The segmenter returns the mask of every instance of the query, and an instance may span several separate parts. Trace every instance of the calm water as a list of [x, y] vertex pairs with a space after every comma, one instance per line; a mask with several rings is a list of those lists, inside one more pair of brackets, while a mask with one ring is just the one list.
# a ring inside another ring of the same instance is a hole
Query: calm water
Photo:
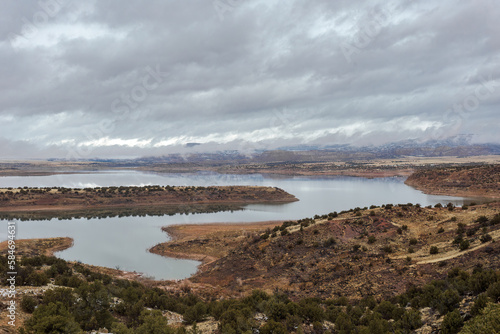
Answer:
[[[371, 179], [348, 177], [332, 177], [326, 178], [302, 177], [282, 178], [257, 175], [224, 175], [212, 173], [182, 174], [160, 174], [129, 171], [113, 171], [96, 173], [27, 177], [0, 177], [0, 187], [48, 187], [52, 186], [73, 187], [164, 185], [193, 186], [224, 185], [250, 185], [275, 186], [283, 189], [296, 196], [301, 201], [279, 205], [248, 205], [241, 211], [155, 217], [151, 216], [96, 219], [82, 219], [39, 221], [17, 221], [17, 239], [71, 236], [74, 240], [73, 247], [56, 255], [67, 260], [77, 260], [90, 264], [140, 272], [158, 279], [179, 279], [187, 277], [195, 273], [199, 262], [195, 261], [165, 258], [148, 252], [147, 249], [158, 243], [168, 241], [170, 237], [161, 231], [162, 226], [177, 224], [188, 224], [214, 222], [248, 222], [270, 220], [298, 219], [326, 213], [360, 207], [390, 203], [418, 203], [425, 205], [453, 202], [456, 206], [471, 200], [455, 197], [427, 195], [403, 184], [404, 178], [393, 178]], [[0, 235], [1, 240], [6, 240], [7, 222], [3, 220]]]

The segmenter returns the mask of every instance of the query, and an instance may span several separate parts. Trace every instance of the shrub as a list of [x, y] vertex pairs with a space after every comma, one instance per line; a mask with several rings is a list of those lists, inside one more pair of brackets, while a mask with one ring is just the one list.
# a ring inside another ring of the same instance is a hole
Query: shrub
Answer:
[[438, 254], [439, 252], [439, 250], [437, 246], [431, 246], [430, 249], [430, 253], [431, 255]]
[[418, 242], [419, 241], [415, 238], [411, 238], [413, 239], [410, 239], [409, 244], [412, 245], [416, 245]]
[[459, 332], [459, 331], [462, 327], [464, 322], [458, 310], [453, 310], [455, 311], [450, 312], [445, 316], [441, 326], [441, 333], [444, 334], [454, 334]]
[[485, 293], [481, 293], [483, 294], [478, 295], [474, 303], [471, 308], [471, 314], [472, 316], [476, 316], [480, 314], [483, 309], [485, 308], [488, 303], [489, 299], [487, 295]]
[[487, 291], [487, 295], [494, 301], [498, 301], [500, 298], [500, 281], [498, 281], [490, 285]]
[[421, 315], [419, 311], [412, 309], [406, 311], [405, 312], [401, 318], [400, 323], [401, 327], [406, 330], [408, 331], [412, 331], [417, 329], [422, 326], [422, 324]]
[[484, 243], [488, 242], [492, 240], [492, 236], [490, 234], [486, 234], [482, 236], [481, 235], [480, 240], [483, 244]]
[[392, 253], [393, 251], [392, 246], [388, 245], [385, 246], [381, 248], [383, 252], [384, 251], [386, 253]]
[[497, 214], [491, 219], [490, 224], [493, 226], [499, 224], [500, 224], [500, 214]]
[[440, 227], [437, 232], [438, 233], [443, 233], [444, 232], [444, 228], [442, 227]]
[[468, 229], [466, 232], [466, 235], [470, 237], [471, 236], [475, 235], [477, 233], [478, 229], [476, 228], [470, 228], [472, 229]]
[[324, 244], [323, 242], [324, 247], [329, 247], [336, 244], [336, 242], [335, 238], [331, 237], [325, 241], [324, 240]]
[[465, 229], [465, 224], [461, 223], [459, 223], [458, 222], [457, 227], [456, 233], [458, 234], [462, 234], [466, 232]]
[[489, 303], [483, 311], [481, 315], [474, 318], [466, 323], [464, 327], [461, 332], [463, 334], [492, 333], [500, 333], [500, 321], [497, 320], [500, 319], [500, 304]]
[[206, 305], [202, 302], [198, 302], [193, 306], [187, 308], [183, 315], [184, 320], [187, 324], [191, 324], [197, 322], [203, 321], [206, 315], [207, 311]]
[[29, 313], [33, 313], [35, 309], [38, 304], [38, 300], [34, 297], [26, 295], [24, 295], [21, 300], [21, 307], [25, 312]]
[[285, 334], [288, 332], [287, 331], [284, 325], [280, 323], [273, 320], [269, 320], [266, 324], [261, 327], [259, 333], [266, 334]]
[[368, 237], [368, 243], [371, 244], [375, 243], [376, 241], [376, 237], [372, 235]]
[[469, 248], [470, 247], [470, 243], [469, 240], [462, 240], [459, 246], [460, 251], [463, 251]]
[[462, 235], [461, 234], [455, 237], [453, 242], [452, 243], [456, 245], [460, 245], [460, 243], [464, 240]]
[[64, 333], [69, 334], [82, 332], [78, 324], [65, 306], [61, 303], [51, 303], [47, 305], [42, 305], [34, 310], [32, 317], [25, 322], [25, 327], [28, 333]]
[[486, 224], [484, 223], [488, 222], [488, 218], [485, 216], [483, 215], [479, 217], [476, 219], [476, 223], [477, 222], [481, 224]]
[[444, 315], [454, 310], [458, 307], [461, 298], [457, 290], [453, 289], [448, 289], [443, 293], [438, 296], [438, 303], [437, 308], [440, 314]]

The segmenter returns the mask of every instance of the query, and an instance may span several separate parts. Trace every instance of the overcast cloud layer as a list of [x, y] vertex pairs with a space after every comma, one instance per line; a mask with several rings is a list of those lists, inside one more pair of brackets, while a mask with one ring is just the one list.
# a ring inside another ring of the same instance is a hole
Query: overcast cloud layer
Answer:
[[494, 0], [456, 1], [359, 1], [325, 0], [255, 1], [251, 0], [179, 1], [150, 0], [144, 1], [9, 0], [3, 2], [0, 21], [0, 158], [66, 158], [131, 157], [172, 153], [237, 149], [247, 152], [293, 145], [333, 145], [338, 144], [375, 145], [409, 139], [422, 141], [446, 138], [461, 134], [471, 134], [474, 142], [500, 142], [498, 127], [500, 99], [500, 4]]

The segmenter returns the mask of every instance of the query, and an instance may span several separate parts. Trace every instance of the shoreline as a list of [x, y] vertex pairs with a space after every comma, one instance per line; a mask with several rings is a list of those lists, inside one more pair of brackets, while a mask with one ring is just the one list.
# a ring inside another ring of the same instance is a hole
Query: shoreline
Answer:
[[461, 191], [457, 189], [436, 189], [430, 186], [427, 186], [419, 183], [406, 180], [404, 183], [408, 186], [411, 187], [428, 195], [451, 196], [452, 197], [461, 197], [475, 199], [489, 199], [493, 201], [496, 201], [500, 199], [500, 193], [492, 191], [468, 191], [470, 190]]
[[221, 249], [228, 248], [230, 246], [221, 246], [220, 249], [212, 250], [212, 254], [208, 254], [200, 252], [191, 252], [175, 250], [176, 246], [187, 243], [194, 244], [197, 250], [202, 249], [197, 247], [202, 247], [205, 240], [204, 237], [217, 237], [229, 239], [228, 236], [233, 238], [244, 237], [265, 229], [274, 227], [282, 224], [283, 220], [276, 221], [265, 221], [237, 223], [218, 223], [196, 224], [185, 224], [171, 225], [162, 227], [162, 231], [166, 233], [172, 239], [156, 245], [147, 250], [151, 253], [167, 257], [200, 261], [201, 263], [198, 267], [199, 272], [202, 267], [219, 259], [222, 251]]
[[[53, 238], [44, 238], [24, 239], [20, 239], [16, 240], [16, 254], [23, 256], [24, 253], [39, 253], [39, 255], [52, 256], [57, 252], [63, 251], [70, 248], [74, 246], [74, 239], [69, 237], [55, 237]], [[0, 242], [0, 254], [6, 252], [8, 249], [8, 240]]]

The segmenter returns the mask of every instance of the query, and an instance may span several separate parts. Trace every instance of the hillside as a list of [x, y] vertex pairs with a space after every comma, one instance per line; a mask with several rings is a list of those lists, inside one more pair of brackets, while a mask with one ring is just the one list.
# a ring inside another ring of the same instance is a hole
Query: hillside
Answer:
[[441, 168], [428, 168], [417, 171], [408, 178], [405, 183], [411, 186], [430, 194], [447, 195], [470, 197], [479, 197], [500, 198], [500, 165], [471, 166], [461, 166]]
[[[256, 288], [271, 291], [278, 289], [298, 298], [309, 296], [324, 298], [347, 295], [354, 299], [372, 296], [388, 298], [404, 291], [411, 285], [421, 285], [433, 279], [441, 278], [449, 270], [457, 266], [464, 269], [471, 269], [477, 266], [500, 268], [500, 243], [488, 241], [500, 238], [500, 203], [468, 207], [423, 207], [407, 204], [358, 209], [285, 223], [258, 233], [253, 233], [243, 227], [239, 233], [225, 234], [224, 243], [216, 233], [193, 236], [156, 246], [166, 253], [205, 253], [216, 260], [204, 265], [191, 281], [221, 287], [229, 294], [248, 292]], [[429, 254], [432, 246], [438, 247], [438, 254]]]

